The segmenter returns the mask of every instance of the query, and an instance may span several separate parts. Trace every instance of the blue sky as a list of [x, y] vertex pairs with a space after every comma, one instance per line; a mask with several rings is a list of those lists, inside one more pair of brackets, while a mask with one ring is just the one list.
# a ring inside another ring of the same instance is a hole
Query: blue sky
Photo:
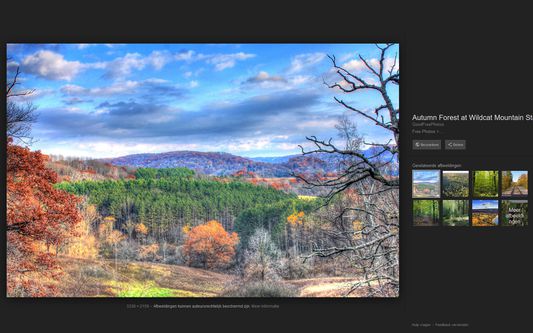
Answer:
[[[222, 151], [243, 156], [279, 156], [299, 153], [298, 144], [308, 145], [304, 137], [314, 135], [322, 139], [339, 138], [335, 126], [340, 116], [348, 113], [368, 142], [386, 143], [393, 136], [362, 117], [346, 111], [332, 99], [335, 95], [363, 110], [372, 110], [383, 103], [377, 92], [364, 91], [348, 94], [328, 88], [322, 83], [324, 79], [329, 82], [339, 81], [326, 55], [335, 55], [338, 62], [363, 77], [372, 80], [370, 71], [364, 69], [357, 55], [361, 55], [374, 65], [380, 50], [373, 44], [104, 44], [8, 44], [8, 79], [18, 65], [22, 71], [19, 89], [36, 89], [30, 97], [19, 98], [18, 102], [31, 102], [38, 107], [38, 120], [33, 127], [32, 134], [36, 142], [30, 148], [48, 153], [72, 156], [109, 157], [138, 153], [173, 151], [177, 150]], [[391, 85], [389, 92], [394, 104], [398, 106], [399, 87]], [[395, 45], [390, 51], [386, 64], [390, 67], [399, 48]]]
[[473, 210], [486, 209], [493, 209], [497, 210], [498, 208], [498, 200], [473, 200], [472, 203], [472, 208]]
[[511, 171], [512, 176], [512, 180], [513, 182], [517, 182], [520, 177], [521, 176], [525, 174], [526, 175], [527, 175], [527, 171]]
[[438, 170], [413, 170], [413, 183], [440, 183], [440, 171]]

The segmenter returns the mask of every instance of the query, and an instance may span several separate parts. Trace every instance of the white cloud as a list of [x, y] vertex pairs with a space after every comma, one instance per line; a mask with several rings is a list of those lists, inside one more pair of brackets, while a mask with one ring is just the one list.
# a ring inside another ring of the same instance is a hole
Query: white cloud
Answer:
[[335, 126], [338, 122], [338, 120], [334, 119], [327, 120], [323, 119], [319, 119], [321, 120], [310, 120], [301, 122], [295, 125], [296, 127], [301, 129], [318, 128], [322, 129], [327, 128], [334, 128]]
[[297, 73], [301, 71], [306, 68], [310, 67], [319, 63], [326, 57], [325, 53], [316, 52], [318, 53], [313, 53], [301, 54], [296, 56], [292, 59], [291, 64], [288, 70], [289, 74]]
[[127, 53], [125, 56], [117, 58], [114, 60], [106, 64], [107, 76], [114, 78], [122, 78], [129, 75], [134, 69], [139, 70], [143, 69], [146, 64], [146, 60], [138, 53]]
[[143, 81], [147, 83], [158, 84], [165, 84], [171, 82], [169, 81], [164, 79], [156, 78], [150, 78]]
[[182, 74], [186, 78], [198, 77], [204, 70], [204, 68], [200, 68], [194, 71], [188, 71]]
[[284, 77], [276, 75], [271, 75], [265, 71], [261, 71], [256, 75], [251, 77], [244, 81], [243, 84], [250, 85], [254, 85], [258, 86], [262, 88], [271, 88], [282, 87], [287, 86], [288, 82]]
[[199, 86], [199, 85], [198, 81], [194, 80], [190, 82], [189, 85], [190, 88], [194, 88]]
[[352, 58], [356, 57], [357, 54], [354, 52], [350, 52], [352, 53], [347, 53], [340, 56], [338, 59], [339, 62], [345, 62]]
[[257, 138], [259, 139], [241, 140], [236, 140], [225, 145], [229, 152], [237, 153], [238, 152], [245, 152], [255, 150], [261, 150], [266, 149], [271, 146], [271, 140], [268, 138]]
[[168, 51], [154, 51], [147, 57], [147, 62], [151, 64], [156, 70], [160, 70], [161, 69], [168, 63], [173, 59]]
[[63, 94], [68, 95], [72, 95], [101, 96], [107, 96], [116, 94], [133, 93], [137, 87], [139, 87], [141, 83], [137, 81], [121, 81], [106, 87], [86, 88], [78, 85], [70, 84], [64, 85], [60, 90]]
[[[340, 66], [348, 71], [353, 72], [370, 71], [361, 59], [354, 59], [342, 64], [344, 65]], [[394, 64], [394, 58], [384, 58], [384, 72], [390, 70]], [[379, 68], [379, 60], [376, 58], [372, 58], [370, 59], [366, 59], [366, 62], [373, 68], [377, 71]], [[399, 62], [397, 61], [395, 65], [395, 70], [399, 69]]]
[[225, 69], [234, 67], [237, 61], [240, 61], [255, 57], [255, 54], [251, 54], [240, 52], [239, 53], [227, 54], [219, 54], [208, 56], [206, 62], [215, 66], [215, 71], [221, 71]]
[[311, 76], [297, 75], [284, 77], [280, 75], [271, 75], [265, 71], [260, 71], [257, 75], [250, 77], [241, 83], [247, 87], [257, 87], [265, 89], [292, 89], [298, 86], [306, 83], [312, 80], [314, 78]]
[[[216, 71], [221, 71], [225, 69], [234, 67], [237, 62], [245, 60], [253, 57], [256, 55], [242, 52], [229, 54], [214, 54], [210, 55], [198, 54], [191, 50], [173, 54], [165, 50], [156, 50], [145, 56], [138, 53], [126, 53], [123, 57], [118, 57], [111, 61], [90, 63], [82, 63], [78, 61], [69, 61], [65, 59], [63, 55], [49, 50], [41, 50], [23, 59], [21, 64], [26, 72], [32, 74], [51, 80], [61, 80], [70, 81], [76, 77], [82, 71], [89, 68], [105, 70], [105, 76], [114, 79], [123, 79], [127, 77], [137, 70], [142, 70], [148, 66], [152, 67], [156, 70], [160, 70], [169, 63], [173, 61], [195, 61], [204, 60], [209, 64], [213, 65]], [[82, 50], [96, 44], [83, 44], [75, 44], [78, 49]], [[202, 69], [195, 72], [190, 72], [184, 73], [186, 77], [198, 76]], [[116, 44], [111, 44], [107, 47], [112, 47]]]
[[106, 62], [104, 66], [107, 72], [106, 76], [117, 79], [121, 79], [127, 77], [135, 70], [141, 70], [148, 66], [150, 66], [156, 70], [160, 70], [167, 64], [173, 60], [172, 55], [167, 51], [153, 51], [147, 56], [143, 56], [138, 53], [127, 53], [124, 57], [119, 57], [110, 62]]
[[188, 61], [193, 60], [195, 53], [193, 50], [189, 50], [187, 51], [183, 51], [178, 53], [174, 55], [174, 59], [178, 61]]
[[62, 80], [71, 81], [79, 72], [83, 70], [85, 66], [78, 61], [69, 61], [64, 59], [63, 55], [47, 50], [41, 50], [24, 58], [21, 63], [23, 71], [51, 80]]
[[293, 86], [296, 85], [300, 85], [308, 82], [312, 80], [313, 78], [312, 76], [304, 75], [296, 75], [298, 76], [291, 77], [289, 80], [289, 81]]
[[[152, 94], [170, 96], [180, 96], [184, 93], [185, 85], [175, 85], [170, 81], [158, 78], [150, 78], [148, 79], [139, 81], [129, 80], [124, 81], [120, 80], [116, 81], [110, 85], [106, 86], [89, 88], [73, 84], [68, 84], [61, 87], [60, 91], [63, 95], [68, 96], [81, 97], [85, 96], [92, 97], [100, 97], [118, 95], [134, 94], [142, 92], [148, 95]], [[189, 87], [193, 87], [190, 84]]]

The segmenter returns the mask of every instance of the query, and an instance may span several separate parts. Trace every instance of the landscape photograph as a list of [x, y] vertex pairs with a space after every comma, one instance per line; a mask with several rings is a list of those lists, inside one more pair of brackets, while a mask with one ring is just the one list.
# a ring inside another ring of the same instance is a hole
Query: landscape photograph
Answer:
[[475, 197], [498, 197], [499, 187], [499, 182], [498, 171], [475, 171], [472, 173], [473, 195]]
[[412, 182], [412, 194], [413, 198], [440, 198], [440, 189], [441, 185], [440, 180], [440, 170], [413, 170], [412, 175], [413, 175]]
[[440, 223], [440, 215], [439, 200], [413, 200], [413, 224], [416, 226], [438, 226]]
[[502, 171], [502, 196], [507, 197], [526, 197], [528, 194], [528, 171]]
[[459, 198], [469, 197], [469, 171], [443, 171], [442, 176], [442, 188], [443, 197], [452, 198], [461, 197]]
[[442, 220], [444, 226], [469, 226], [469, 200], [443, 200], [443, 209]]
[[[231, 297], [399, 297], [399, 44], [64, 44], [7, 44], [6, 128], [7, 132], [7, 245], [6, 260], [8, 297], [189, 298]], [[428, 196], [440, 192], [439, 181], [429, 174], [417, 177], [416, 189]], [[433, 212], [424, 207], [422, 220], [434, 219]]]
[[499, 224], [498, 210], [499, 208], [498, 200], [472, 200], [472, 226], [481, 226], [479, 227], [488, 226], [498, 226]]
[[501, 204], [502, 218], [501, 226], [528, 226], [528, 200], [502, 200]]

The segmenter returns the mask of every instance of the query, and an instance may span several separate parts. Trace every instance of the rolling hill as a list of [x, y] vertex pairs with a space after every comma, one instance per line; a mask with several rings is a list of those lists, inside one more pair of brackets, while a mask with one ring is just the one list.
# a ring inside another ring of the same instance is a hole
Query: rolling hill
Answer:
[[[342, 156], [334, 154], [320, 153], [309, 155], [291, 155], [275, 157], [264, 157], [248, 158], [221, 152], [175, 151], [171, 152], [138, 154], [100, 160], [117, 166], [163, 168], [187, 167], [201, 174], [216, 176], [229, 176], [243, 170], [250, 172], [262, 177], [288, 177], [293, 174], [337, 172], [342, 166]], [[375, 154], [375, 149], [371, 148], [363, 152], [368, 156]], [[383, 159], [390, 158], [390, 153], [382, 154]]]
[[130, 155], [103, 160], [117, 166], [165, 168], [185, 167], [194, 170], [198, 173], [215, 176], [225, 176], [232, 175], [242, 170], [248, 171], [262, 177], [289, 177], [293, 172], [297, 173], [314, 172], [331, 172], [337, 170], [337, 163], [329, 163], [318, 157], [309, 155], [305, 156], [297, 155], [277, 158], [276, 163], [270, 162], [266, 162], [238, 156], [226, 153], [216, 152], [176, 151], [173, 152]]

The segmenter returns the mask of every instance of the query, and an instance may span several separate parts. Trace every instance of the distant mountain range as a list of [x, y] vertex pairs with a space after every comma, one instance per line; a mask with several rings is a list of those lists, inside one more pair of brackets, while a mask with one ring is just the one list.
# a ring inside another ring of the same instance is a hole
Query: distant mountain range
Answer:
[[325, 173], [338, 171], [342, 158], [338, 155], [322, 153], [307, 155], [292, 155], [276, 157], [263, 157], [247, 158], [226, 153], [218, 152], [178, 151], [171, 152], [138, 154], [124, 156], [115, 158], [103, 159], [101, 160], [119, 166], [162, 168], [185, 167], [194, 170], [198, 173], [216, 176], [226, 176], [235, 174], [240, 171], [252, 172], [257, 175], [263, 177], [286, 177], [290, 176], [294, 173], [298, 174], [311, 173]]
[[252, 160], [257, 162], [261, 162], [278, 164], [287, 162], [290, 158], [301, 156], [302, 155], [289, 155], [285, 156], [267, 157], [255, 157], [249, 158]]

